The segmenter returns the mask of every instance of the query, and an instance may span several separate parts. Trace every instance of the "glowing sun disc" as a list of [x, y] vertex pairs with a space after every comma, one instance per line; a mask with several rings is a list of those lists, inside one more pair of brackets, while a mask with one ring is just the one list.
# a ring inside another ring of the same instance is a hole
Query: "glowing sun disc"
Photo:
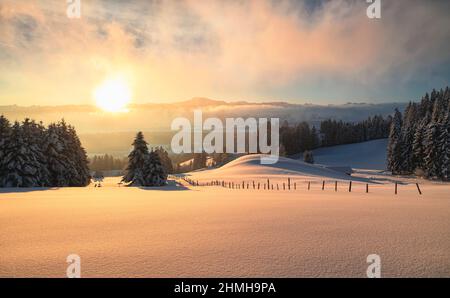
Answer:
[[94, 90], [93, 96], [95, 100], [97, 106], [103, 110], [109, 112], [127, 112], [127, 106], [131, 100], [131, 92], [129, 87], [126, 81], [120, 78], [115, 78], [113, 79], [109, 79], [105, 81], [99, 86]]

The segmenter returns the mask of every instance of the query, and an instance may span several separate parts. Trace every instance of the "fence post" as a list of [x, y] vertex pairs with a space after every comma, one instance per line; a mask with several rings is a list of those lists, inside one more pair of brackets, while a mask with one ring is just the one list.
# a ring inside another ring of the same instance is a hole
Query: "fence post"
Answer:
[[283, 181], [283, 190], [285, 190], [285, 183]]
[[269, 191], [270, 187], [270, 182], [268, 178], [267, 180], [267, 188]]
[[310, 190], [310, 180], [308, 183], [308, 190]]
[[294, 182], [294, 190], [296, 190], [296, 182]]
[[352, 181], [350, 181], [349, 184], [349, 192], [353, 191], [352, 190]]
[[325, 181], [323, 181], [322, 186], [322, 190], [324, 190], [325, 185]]
[[422, 193], [418, 183], [416, 183], [417, 189], [419, 193], [419, 195], [422, 195]]
[[337, 192], [337, 183], [339, 182], [335, 181], [335, 192]]
[[399, 183], [395, 182], [395, 195], [397, 195], [398, 191], [398, 184]]
[[287, 181], [288, 185], [288, 190], [290, 190], [290, 178], [288, 178], [288, 183]]
[[369, 191], [369, 185], [367, 182], [366, 187], [366, 193], [370, 192]]

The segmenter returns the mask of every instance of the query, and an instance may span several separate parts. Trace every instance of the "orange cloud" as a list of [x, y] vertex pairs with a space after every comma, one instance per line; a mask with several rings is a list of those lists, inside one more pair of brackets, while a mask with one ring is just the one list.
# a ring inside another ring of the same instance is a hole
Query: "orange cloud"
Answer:
[[415, 72], [425, 65], [449, 58], [448, 46], [450, 22], [440, 5], [426, 5], [419, 1], [400, 1], [384, 2], [382, 20], [369, 20], [366, 16], [367, 3], [341, 0], [330, 1], [310, 12], [299, 2], [262, 0], [246, 1], [169, 1], [156, 4], [140, 1], [122, 3], [82, 1], [82, 18], [76, 21], [66, 18], [64, 1], [40, 1], [36, 2], [4, 0], [0, 7], [0, 80], [6, 86], [0, 93], [0, 102], [28, 104], [89, 103], [92, 89], [108, 75], [116, 72], [125, 73], [133, 79], [135, 100], [140, 102], [182, 99], [197, 96], [231, 98], [255, 96], [261, 88], [282, 88], [297, 81], [326, 78], [344, 78], [365, 84], [382, 79], [400, 69], [407, 75]]

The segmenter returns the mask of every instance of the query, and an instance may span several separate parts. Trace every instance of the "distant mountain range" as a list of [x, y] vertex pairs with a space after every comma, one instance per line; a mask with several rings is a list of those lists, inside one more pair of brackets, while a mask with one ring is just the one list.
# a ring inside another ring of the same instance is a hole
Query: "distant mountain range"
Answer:
[[280, 118], [280, 122], [287, 121], [291, 123], [306, 121], [313, 125], [318, 125], [322, 120], [331, 118], [346, 121], [360, 121], [377, 114], [385, 116], [392, 114], [395, 108], [404, 109], [407, 103], [384, 103], [380, 104], [354, 103], [334, 105], [296, 104], [281, 102], [267, 102], [261, 103], [240, 101], [236, 102], [228, 102], [199, 97], [177, 103], [159, 103], [131, 104], [128, 112], [115, 114], [104, 112], [92, 105], [40, 106], [33, 106], [25, 107], [13, 105], [7, 106], [0, 106], [0, 113], [12, 121], [17, 120], [21, 121], [26, 117], [41, 121], [47, 124], [64, 118], [67, 122], [75, 126], [82, 142], [89, 154], [101, 154], [108, 153], [117, 156], [123, 156], [127, 154], [136, 131], [143, 131], [147, 141], [153, 146], [170, 144], [171, 137], [175, 133], [170, 130], [171, 122], [177, 117], [185, 117], [192, 120], [194, 109], [202, 109], [204, 118], [213, 116], [222, 119], [230, 117]]
[[107, 132], [117, 132], [143, 130], [156, 130], [160, 131], [170, 130], [170, 124], [175, 117], [183, 117], [192, 118], [194, 109], [202, 109], [204, 117], [214, 116], [219, 118], [234, 117], [267, 117], [277, 117], [282, 121], [286, 120], [293, 123], [301, 121], [306, 121], [313, 124], [329, 118], [346, 121], [359, 121], [376, 114], [385, 116], [393, 113], [395, 108], [404, 109], [407, 103], [383, 103], [379, 104], [359, 103], [351, 103], [335, 105], [297, 104], [282, 102], [266, 102], [262, 103], [241, 101], [235, 102], [228, 102], [199, 97], [184, 101], [172, 103], [160, 103], [132, 104], [129, 108], [129, 112], [116, 114], [103, 112], [93, 105], [40, 106], [32, 106], [26, 107], [13, 105], [7, 106], [0, 106], [0, 114], [4, 115], [11, 120], [21, 120], [28, 117], [48, 123], [63, 118], [76, 127], [80, 133]]

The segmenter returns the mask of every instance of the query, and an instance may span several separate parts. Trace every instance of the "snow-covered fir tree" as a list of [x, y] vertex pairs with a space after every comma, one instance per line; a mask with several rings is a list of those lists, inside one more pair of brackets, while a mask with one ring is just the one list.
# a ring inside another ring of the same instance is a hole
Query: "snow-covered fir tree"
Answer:
[[42, 164], [38, 156], [36, 147], [32, 142], [33, 140], [29, 138], [29, 132], [25, 131], [30, 127], [25, 128], [21, 126], [19, 122], [15, 122], [12, 129], [10, 138], [5, 147], [4, 157], [2, 160], [2, 168], [6, 166], [6, 173], [2, 178], [1, 185], [5, 187], [38, 187], [46, 185], [45, 177], [42, 176]]
[[416, 126], [414, 137], [412, 145], [412, 163], [415, 171], [419, 169], [423, 169], [424, 167], [424, 138], [426, 130], [426, 121], [422, 119]]
[[9, 141], [10, 136], [11, 132], [11, 126], [9, 121], [2, 115], [0, 115], [0, 187], [4, 177], [8, 172], [7, 168], [7, 164], [4, 162], [5, 158], [6, 151], [6, 146]]
[[142, 132], [138, 132], [134, 141], [132, 144], [133, 145], [133, 149], [128, 156], [129, 160], [125, 175], [122, 180], [123, 182], [127, 183], [131, 186], [146, 186], [147, 184], [146, 178], [147, 174], [145, 167], [148, 157], [149, 153], [147, 145]]
[[125, 175], [122, 180], [130, 186], [161, 186], [166, 184], [167, 180], [167, 175], [162, 164], [158, 153], [154, 151], [149, 152], [147, 145], [142, 132], [138, 132], [133, 143], [133, 149], [128, 156], [129, 160]]
[[[66, 125], [64, 121], [57, 124], [53, 124], [46, 128], [41, 124], [29, 119], [25, 119], [22, 123], [16, 122], [10, 129], [7, 121], [3, 118], [0, 118], [0, 144], [1, 149], [0, 168], [0, 187], [31, 187], [54, 186], [86, 186], [90, 181], [89, 171], [87, 167], [87, 158], [86, 153], [82, 147], [75, 130], [71, 127]], [[5, 135], [4, 131], [9, 131]]]
[[49, 177], [50, 185], [56, 187], [60, 187], [69, 186], [71, 177], [74, 174], [70, 174], [72, 171], [72, 164], [69, 158], [65, 154], [65, 144], [63, 131], [59, 125], [55, 124], [50, 124], [47, 130], [47, 133], [45, 139], [44, 151], [46, 155], [47, 159], [47, 166], [49, 173]]
[[389, 137], [389, 141], [387, 151], [387, 165], [389, 170], [394, 174], [399, 174], [401, 170], [402, 162], [402, 131], [402, 116], [400, 112], [396, 109], [392, 120]]
[[444, 117], [443, 121], [441, 125], [440, 134], [438, 137], [437, 143], [440, 153], [440, 171], [438, 177], [446, 181], [450, 180], [450, 113], [448, 110]]
[[[449, 130], [448, 126], [450, 109], [450, 90], [448, 86], [447, 88], [438, 91], [434, 90], [429, 94], [427, 93], [418, 104], [410, 104], [406, 110], [402, 121], [398, 121], [398, 117], [394, 116], [390, 137], [388, 151], [388, 166], [394, 174], [402, 174], [423, 173], [427, 178], [445, 180], [449, 180], [449, 141]], [[396, 150], [398, 144], [401, 139], [401, 150]], [[399, 125], [401, 127], [400, 134], [398, 129]]]
[[415, 168], [413, 156], [413, 148], [412, 144], [414, 140], [414, 137], [416, 129], [416, 121], [415, 123], [416, 116], [416, 112], [417, 108], [415, 103], [409, 103], [406, 109], [405, 109], [401, 135], [402, 140], [401, 141], [402, 147], [401, 152], [401, 163], [398, 172], [405, 173], [409, 173], [414, 172]]
[[155, 149], [155, 151], [158, 155], [161, 161], [161, 163], [164, 169], [165, 173], [170, 174], [172, 174], [174, 171], [172, 163], [172, 161], [169, 156], [168, 152], [162, 147], [160, 146]]
[[34, 157], [38, 164], [38, 167], [36, 176], [39, 181], [39, 186], [49, 186], [49, 173], [47, 167], [47, 162], [45, 152], [43, 151], [45, 138], [46, 130], [42, 123], [37, 123], [33, 120], [26, 118], [22, 124], [23, 135], [29, 146], [28, 148], [30, 152]]
[[75, 128], [69, 125], [67, 132], [69, 154], [68, 155], [71, 159], [74, 166], [74, 171], [76, 175], [72, 181], [71, 180], [70, 186], [85, 186], [89, 184], [91, 178], [88, 164], [89, 164], [86, 152], [82, 145], [76, 132]]
[[433, 122], [428, 125], [427, 128], [424, 139], [424, 148], [425, 146], [424, 154], [424, 169], [425, 173], [428, 178], [432, 178], [439, 177], [440, 169], [440, 149], [437, 145], [438, 138], [440, 135], [440, 124]]
[[162, 186], [166, 184], [167, 182], [167, 174], [162, 164], [158, 153], [157, 152], [152, 150], [149, 154], [145, 165], [146, 179], [146, 186]]

